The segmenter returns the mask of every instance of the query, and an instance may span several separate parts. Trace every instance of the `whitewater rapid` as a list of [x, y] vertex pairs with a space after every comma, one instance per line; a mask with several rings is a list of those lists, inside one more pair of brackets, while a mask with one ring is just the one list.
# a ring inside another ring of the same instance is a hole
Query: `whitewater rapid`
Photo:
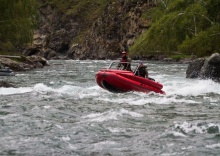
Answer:
[[[100, 88], [95, 82], [95, 79], [93, 85], [87, 87], [74, 85], [68, 84], [70, 85], [64, 85], [60, 87], [53, 86], [54, 82], [53, 81], [49, 82], [50, 86], [43, 83], [38, 83], [34, 85], [29, 87], [7, 88], [0, 88], [0, 95], [12, 95], [16, 94], [35, 93], [40, 93], [44, 94], [49, 93], [53, 93], [59, 95], [65, 94], [76, 98], [93, 97], [91, 98], [107, 101], [118, 102], [116, 103], [125, 102], [131, 104], [136, 104], [136, 105], [149, 103], [162, 104], [167, 104], [176, 103], [176, 104], [184, 102], [187, 103], [198, 103], [197, 99], [191, 100], [187, 100], [191, 97], [202, 96], [209, 98], [210, 102], [214, 103], [219, 101], [213, 97], [206, 97], [210, 94], [215, 94], [220, 95], [220, 84], [215, 82], [211, 80], [187, 79], [183, 77], [178, 79], [170, 78], [163, 79], [161, 75], [159, 76], [155, 76], [158, 81], [163, 84], [163, 89], [166, 93], [166, 95], [161, 95], [151, 92], [153, 93], [148, 94], [136, 92], [121, 94], [115, 94], [116, 99], [109, 99], [109, 94], [110, 96], [113, 94]], [[168, 75], [162, 75], [166, 77]]]
[[93, 155], [91, 154], [103, 155], [107, 154], [114, 155], [215, 155], [220, 152], [219, 132], [220, 126], [219, 118], [220, 102], [220, 84], [211, 80], [189, 79], [185, 78], [185, 73], [187, 68], [187, 64], [167, 64], [155, 62], [146, 62], [150, 76], [163, 85], [163, 89], [166, 93], [165, 95], [157, 94], [153, 92], [148, 94], [136, 92], [131, 92], [120, 94], [111, 93], [99, 87], [95, 81], [95, 73], [100, 69], [109, 65], [110, 61], [90, 61], [69, 60], [67, 61], [50, 61], [51, 66], [45, 68], [27, 72], [19, 72], [13, 77], [1, 78], [4, 80], [14, 83], [16, 87], [7, 88], [1, 87], [0, 90], [0, 127], [0, 154], [7, 155], [13, 150], [14, 154], [27, 155], [34, 153], [38, 155]]

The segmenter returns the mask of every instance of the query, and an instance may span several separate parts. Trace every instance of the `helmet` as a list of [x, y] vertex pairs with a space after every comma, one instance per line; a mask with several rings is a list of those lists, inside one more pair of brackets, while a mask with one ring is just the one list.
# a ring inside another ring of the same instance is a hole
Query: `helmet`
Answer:
[[122, 53], [123, 54], [127, 54], [124, 50]]

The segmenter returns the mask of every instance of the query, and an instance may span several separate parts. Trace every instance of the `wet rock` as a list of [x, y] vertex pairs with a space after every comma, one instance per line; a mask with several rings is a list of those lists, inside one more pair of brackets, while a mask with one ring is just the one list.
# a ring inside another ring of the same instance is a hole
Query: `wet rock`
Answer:
[[216, 54], [212, 54], [208, 59], [207, 58], [202, 68], [200, 73], [200, 77], [204, 78], [207, 79], [205, 78], [210, 78], [214, 80], [217, 80], [217, 82], [220, 78], [220, 54], [218, 53], [214, 53]]
[[0, 81], [0, 87], [3, 87], [7, 88], [11, 87], [15, 87], [12, 83], [5, 81]]
[[48, 66], [49, 65], [47, 61], [44, 57], [33, 55], [35, 56], [28, 56], [27, 58], [29, 61], [34, 63], [35, 64], [39, 62], [40, 63], [44, 66]]
[[198, 78], [200, 74], [201, 69], [204, 64], [205, 60], [205, 58], [202, 58], [195, 60], [190, 63], [189, 63], [186, 73], [186, 78]]
[[29, 47], [25, 49], [23, 53], [25, 56], [39, 55], [41, 53], [41, 49], [38, 47]]
[[210, 135], [211, 134], [216, 134], [214, 133], [218, 134], [219, 132], [219, 127], [215, 125], [211, 126], [207, 129], [207, 131]]
[[48, 53], [46, 57], [48, 60], [55, 59], [59, 58], [58, 57], [57, 53], [55, 51], [52, 51], [48, 52]]
[[0, 63], [5, 66], [8, 67], [13, 70], [18, 71], [24, 71], [25, 69], [25, 64], [20, 62], [15, 61], [8, 58], [0, 58]]
[[37, 68], [44, 68], [42, 67], [47, 66], [49, 65], [47, 61], [44, 57], [33, 55], [31, 56], [21, 56], [18, 58], [16, 58], [16, 61], [8, 58], [0, 58], [0, 63], [5, 66], [6, 66], [15, 71], [24, 71], [31, 70]]
[[219, 53], [215, 53], [210, 56], [211, 57], [205, 58], [201, 58], [194, 61], [190, 63], [187, 69], [186, 73], [186, 77], [189, 78], [198, 78], [207, 79], [211, 79], [215, 81], [220, 82], [220, 55]]

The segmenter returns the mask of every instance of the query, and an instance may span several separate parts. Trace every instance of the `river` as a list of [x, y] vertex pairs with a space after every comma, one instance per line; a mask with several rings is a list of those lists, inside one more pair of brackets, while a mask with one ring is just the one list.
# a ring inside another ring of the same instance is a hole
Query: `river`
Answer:
[[95, 75], [98, 70], [108, 66], [111, 61], [102, 61], [88, 60], [84, 61], [74, 60], [49, 61], [50, 66], [26, 72], [19, 72], [13, 77], [0, 77], [0, 79], [16, 84], [16, 88], [0, 88], [0, 155], [58, 155], [67, 155], [82, 156], [86, 155], [139, 156], [182, 156], [191, 155], [195, 156], [220, 155], [220, 85], [210, 80], [188, 79], [185, 78], [186, 74], [187, 64], [173, 64], [154, 62], [144, 62], [147, 64], [150, 77], [163, 84], [166, 95], [152, 93], [148, 94], [135, 92], [121, 93], [119, 94], [111, 93], [99, 87], [95, 81]]

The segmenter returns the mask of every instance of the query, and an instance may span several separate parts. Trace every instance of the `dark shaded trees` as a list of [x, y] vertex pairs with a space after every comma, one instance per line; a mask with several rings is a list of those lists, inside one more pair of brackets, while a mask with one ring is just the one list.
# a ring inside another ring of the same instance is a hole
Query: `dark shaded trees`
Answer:
[[35, 24], [36, 26], [37, 13], [36, 8], [37, 10], [37, 0], [0, 0], [0, 47], [0, 51], [4, 51], [13, 50], [18, 46], [31, 42], [33, 35], [33, 31]]

